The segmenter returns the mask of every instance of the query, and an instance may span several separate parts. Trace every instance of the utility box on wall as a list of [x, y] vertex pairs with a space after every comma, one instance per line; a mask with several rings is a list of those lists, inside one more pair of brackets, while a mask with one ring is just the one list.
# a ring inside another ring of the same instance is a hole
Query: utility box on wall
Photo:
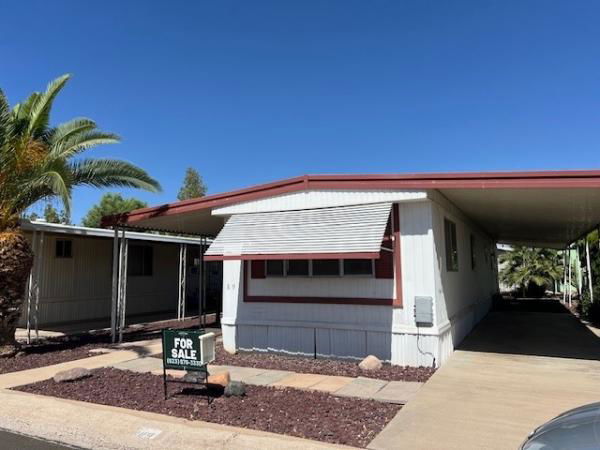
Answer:
[[430, 297], [416, 296], [414, 309], [415, 321], [418, 326], [433, 326], [433, 299]]

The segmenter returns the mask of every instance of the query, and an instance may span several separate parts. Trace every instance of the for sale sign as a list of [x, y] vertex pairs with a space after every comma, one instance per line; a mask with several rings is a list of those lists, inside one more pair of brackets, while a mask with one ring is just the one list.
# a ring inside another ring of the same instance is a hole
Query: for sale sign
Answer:
[[201, 362], [200, 345], [200, 336], [205, 332], [198, 330], [163, 330], [163, 359], [164, 367], [168, 369], [189, 370], [204, 370]]

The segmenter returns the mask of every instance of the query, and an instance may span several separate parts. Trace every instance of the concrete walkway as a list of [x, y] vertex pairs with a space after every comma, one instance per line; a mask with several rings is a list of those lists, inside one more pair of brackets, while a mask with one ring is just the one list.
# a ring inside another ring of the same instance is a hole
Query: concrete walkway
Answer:
[[182, 449], [299, 449], [341, 449], [349, 447], [339, 446], [287, 436], [197, 421], [191, 421], [165, 415], [42, 396], [7, 390], [0, 390], [0, 428], [80, 447], [102, 450], [107, 449]]
[[71, 369], [77, 367], [83, 367], [92, 369], [109, 366], [117, 363], [137, 359], [149, 355], [161, 352], [161, 345], [160, 341], [152, 340], [121, 344], [122, 350], [112, 351], [108, 353], [83, 359], [66, 362], [54, 365], [14, 372], [0, 375], [0, 389], [5, 389], [25, 384], [29, 384], [51, 378], [59, 371]]
[[[385, 381], [363, 377], [353, 378], [349, 377], [296, 373], [288, 371], [261, 369], [244, 367], [209, 365], [209, 374], [216, 374], [228, 371], [232, 380], [241, 381], [248, 384], [255, 385], [315, 390], [330, 393], [334, 395], [376, 400], [390, 403], [405, 404], [414, 396], [423, 383], [399, 381]], [[157, 375], [162, 375], [162, 360], [151, 357], [142, 357], [137, 359], [111, 364], [110, 366], [120, 369], [141, 372], [150, 372]], [[181, 371], [168, 371], [169, 376], [180, 377], [185, 373]]]
[[237, 448], [242, 449], [321, 449], [349, 448], [277, 434], [198, 421], [191, 421], [158, 414], [24, 393], [6, 389], [51, 378], [56, 372], [76, 367], [84, 367], [90, 369], [136, 363], [137, 364], [156, 362], [161, 363], [160, 359], [147, 357], [162, 352], [160, 339], [121, 344], [119, 349], [111, 349], [109, 353], [55, 365], [0, 375], [0, 429], [81, 447], [99, 449], [163, 449], [167, 448], [186, 449], [204, 448], [209, 449]]
[[478, 449], [516, 449], [534, 428], [568, 409], [600, 400], [600, 339], [559, 304], [542, 302], [522, 304], [518, 302], [506, 311], [490, 313], [442, 368], [417, 393], [368, 447], [374, 449]]
[[[160, 340], [147, 341], [121, 344], [118, 349], [111, 349], [105, 354], [59, 364], [0, 375], [0, 427], [14, 432], [88, 448], [101, 449], [133, 448], [156, 449], [172, 448], [183, 449], [201, 448], [280, 449], [322, 449], [343, 447], [281, 435], [196, 421], [189, 421], [163, 415], [30, 394], [8, 390], [9, 388], [32, 383], [50, 378], [59, 371], [79, 367], [91, 369], [102, 367], [113, 367], [121, 369], [162, 374], [162, 360], [151, 356], [162, 352]], [[405, 404], [417, 391], [423, 383], [386, 381], [370, 379], [295, 373], [293, 372], [217, 365], [208, 367], [212, 374], [229, 371], [232, 379], [255, 385], [287, 387], [324, 391], [336, 395], [371, 399], [388, 402]], [[180, 376], [184, 373], [180, 371], [169, 371], [171, 375]]]

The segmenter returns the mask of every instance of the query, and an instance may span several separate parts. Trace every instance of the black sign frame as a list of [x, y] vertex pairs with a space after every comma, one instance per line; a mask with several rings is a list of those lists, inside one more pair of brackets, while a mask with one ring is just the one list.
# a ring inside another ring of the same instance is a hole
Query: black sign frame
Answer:
[[[166, 401], [168, 397], [167, 386], [167, 382], [176, 383], [187, 383], [200, 384], [204, 386], [208, 402], [210, 405], [210, 395], [208, 383], [208, 378], [209, 374], [207, 364], [203, 364], [199, 363], [200, 355], [200, 336], [207, 332], [202, 328], [175, 329], [169, 328], [162, 329], [162, 351], [164, 397]], [[197, 378], [205, 381], [168, 380], [166, 370], [182, 370], [188, 372], [197, 372], [202, 375]], [[180, 346], [174, 345], [175, 339], [186, 339], [184, 346], [180, 340]], [[183, 357], [178, 356], [174, 357], [172, 351], [175, 350]], [[167, 345], [170, 338], [173, 338], [172, 345]], [[187, 341], [191, 338], [191, 348]], [[188, 364], [182, 361], [192, 361]], [[199, 364], [192, 363], [195, 362]]]

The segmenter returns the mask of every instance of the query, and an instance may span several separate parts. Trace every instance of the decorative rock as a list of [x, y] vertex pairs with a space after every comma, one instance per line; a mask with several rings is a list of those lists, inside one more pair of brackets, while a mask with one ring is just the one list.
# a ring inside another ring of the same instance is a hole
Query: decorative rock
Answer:
[[217, 385], [221, 386], [225, 388], [229, 385], [231, 381], [230, 377], [230, 373], [227, 371], [213, 375], [209, 375], [208, 378], [207, 383], [213, 385]]
[[93, 348], [95, 349], [91, 349], [87, 352], [90, 354], [104, 354], [111, 353], [115, 351], [114, 349], [104, 348]]
[[382, 368], [382, 363], [377, 357], [373, 355], [369, 355], [360, 362], [359, 365], [360, 369], [367, 371], [374, 370], [378, 370]]
[[184, 376], [181, 379], [181, 381], [189, 383], [198, 383], [203, 382], [204, 378], [204, 377], [203, 373], [199, 372], [195, 372], [189, 371], [191, 372], [186, 372]]
[[78, 380], [89, 377], [92, 375], [90, 370], [83, 368], [74, 368], [69, 370], [61, 371], [56, 373], [53, 378], [55, 382], [59, 383], [64, 382], [69, 382]]
[[236, 381], [231, 381], [225, 388], [224, 393], [225, 397], [236, 396], [240, 397], [245, 395], [246, 391], [245, 384], [242, 382]]

